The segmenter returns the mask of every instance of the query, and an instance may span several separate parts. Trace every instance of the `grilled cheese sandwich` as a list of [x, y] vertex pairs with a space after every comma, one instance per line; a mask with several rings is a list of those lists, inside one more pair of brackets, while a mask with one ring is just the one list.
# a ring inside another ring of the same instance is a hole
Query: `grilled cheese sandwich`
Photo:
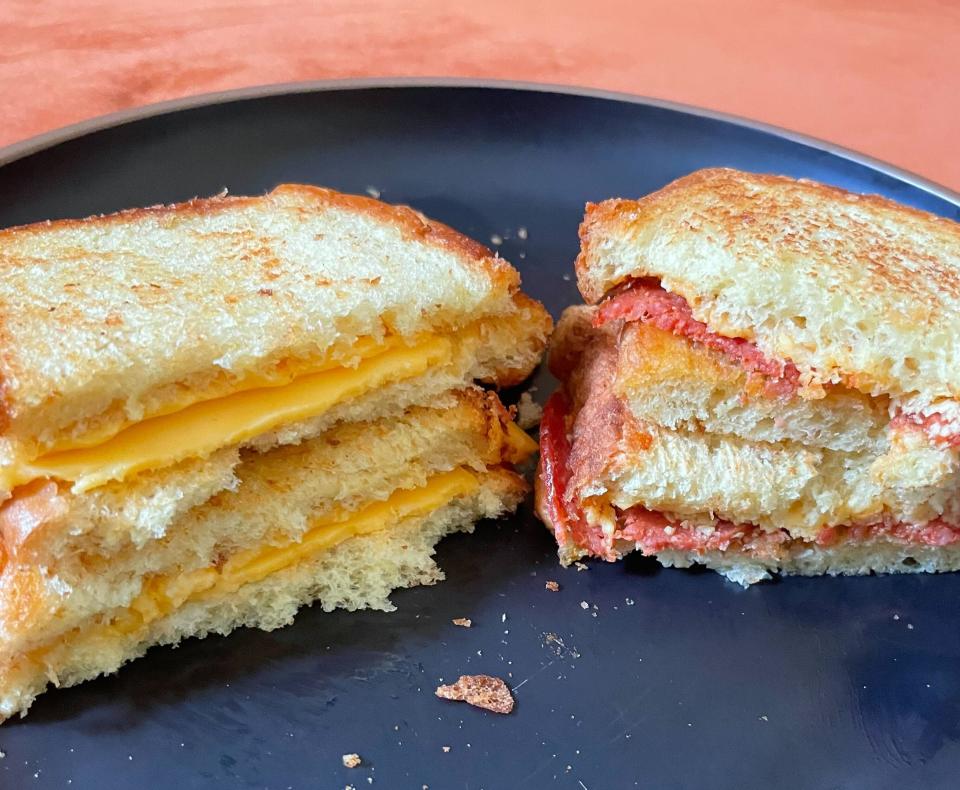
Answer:
[[[542, 306], [520, 293], [516, 271], [484, 248], [410, 210], [312, 187], [284, 186], [261, 198], [219, 198], [0, 232], [0, 319], [4, 343], [20, 343], [1, 355], [3, 425], [0, 446], [0, 718], [24, 711], [48, 684], [67, 685], [110, 671], [154, 645], [248, 624], [272, 629], [289, 621], [298, 606], [319, 599], [324, 606], [390, 608], [389, 590], [441, 577], [430, 556], [440, 536], [512, 510], [526, 489], [514, 468], [536, 448], [493, 395], [473, 384], [514, 385], [538, 362], [552, 323]], [[57, 332], [62, 341], [41, 358], [40, 346]]]

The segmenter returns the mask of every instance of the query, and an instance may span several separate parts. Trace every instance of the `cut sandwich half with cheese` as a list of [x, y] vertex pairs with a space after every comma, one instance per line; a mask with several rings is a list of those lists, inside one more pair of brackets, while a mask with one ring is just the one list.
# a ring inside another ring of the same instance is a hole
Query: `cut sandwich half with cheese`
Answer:
[[111, 670], [154, 645], [248, 624], [271, 628], [289, 622], [299, 604], [389, 608], [389, 590], [440, 578], [430, 554], [442, 535], [513, 509], [526, 489], [513, 469], [535, 449], [493, 395], [476, 388], [475, 381], [502, 387], [522, 381], [538, 362], [552, 324], [542, 305], [520, 293], [517, 271], [480, 245], [408, 209], [313, 187], [284, 186], [261, 198], [221, 197], [76, 221], [57, 222], [0, 231], [0, 327], [3, 425], [0, 446], [0, 718], [24, 711], [47, 684], [69, 685]]
[[589, 206], [581, 231], [582, 250], [576, 265], [580, 289], [589, 306], [573, 307], [562, 318], [551, 347], [551, 368], [564, 384], [545, 409], [537, 508], [558, 538], [563, 560], [592, 554], [612, 561], [635, 549], [677, 567], [701, 562], [746, 585], [776, 572], [812, 575], [955, 570], [960, 567], [960, 367], [960, 225], [877, 197], [857, 195], [812, 182], [719, 169], [696, 172], [641, 200], [613, 200]]

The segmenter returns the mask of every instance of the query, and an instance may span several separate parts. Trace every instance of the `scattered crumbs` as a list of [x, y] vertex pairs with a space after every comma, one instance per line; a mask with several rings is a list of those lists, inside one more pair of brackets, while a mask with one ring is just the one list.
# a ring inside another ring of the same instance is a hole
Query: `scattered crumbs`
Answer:
[[765, 722], [769, 721], [768, 716], [766, 715], [761, 715], [759, 718], [759, 720], [761, 720]]
[[568, 656], [575, 659], [579, 658], [580, 654], [575, 647], [568, 647], [559, 635], [551, 632], [543, 634], [543, 645], [549, 648], [559, 657], [563, 657]]
[[451, 749], [452, 748], [448, 745], [446, 745], [442, 747], [443, 752], [445, 753], [449, 753]]
[[526, 255], [526, 252], [522, 250], [518, 253], [519, 258], [521, 259], [525, 259]]
[[551, 580], [545, 583], [545, 589], [549, 591], [556, 592], [560, 591], [560, 586], [558, 582]]
[[[924, 685], [926, 685], [926, 688], [930, 688], [931, 686], [932, 685], [928, 683]], [[4, 756], [2, 755], [4, 754], [0, 753], [0, 757]]]
[[355, 768], [360, 766], [362, 762], [360, 756], [356, 753], [342, 754], [342, 762], [345, 768]]
[[442, 699], [467, 702], [468, 704], [501, 714], [508, 714], [514, 709], [514, 701], [508, 686], [501, 678], [484, 675], [463, 675], [453, 685], [442, 685], [436, 689], [435, 694]]
[[692, 727], [692, 723], [687, 723], [688, 728], [689, 727]]
[[913, 630], [914, 628], [913, 624], [909, 623], [906, 626], [908, 630]]
[[527, 240], [528, 236], [528, 229], [524, 226], [519, 226], [517, 229], [517, 235], [518, 239], [523, 240]]
[[372, 785], [374, 780], [372, 776], [368, 776], [367, 779], [368, 784], [370, 784]]
[[505, 623], [507, 619], [507, 615], [506, 613], [502, 613], [501, 618], [501, 622], [504, 623]]
[[562, 279], [569, 282], [571, 280], [571, 276], [567, 273], [562, 274]]
[[503, 238], [498, 234], [492, 234], [490, 237], [490, 242], [495, 246], [499, 246], [503, 244]]
[[589, 566], [582, 562], [578, 561], [574, 563], [574, 565], [578, 572], [585, 571], [589, 570]]
[[133, 759], [132, 755], [128, 755], [128, 760], [130, 761], [134, 760]]
[[628, 606], [633, 606], [635, 602], [633, 599], [628, 597], [629, 598], [625, 598], [625, 604]]
[[356, 790], [356, 788], [352, 785], [346, 785], [344, 789], [345, 790]]
[[394, 725], [393, 729], [396, 731], [400, 730], [398, 725]]
[[451, 621], [455, 625], [466, 628], [470, 628], [472, 625], [472, 620], [468, 618], [456, 618]]
[[591, 616], [595, 618], [598, 616], [596, 611], [592, 611], [594, 612], [591, 612]]
[[371, 197], [378, 200], [381, 196], [381, 190], [374, 186], [369, 185], [365, 188], [365, 192]]
[[520, 396], [517, 406], [517, 423], [519, 427], [525, 430], [529, 430], [539, 424], [541, 420], [543, 411], [541, 406], [534, 401], [529, 391], [524, 391]]
[[894, 614], [893, 616], [893, 620], [898, 621], [900, 618], [899, 614]]
[[[7, 755], [1, 749], [0, 752], [0, 759], [2, 759]], [[929, 688], [929, 683], [928, 686]]]
[[589, 609], [589, 603], [585, 601], [581, 601], [580, 603], [580, 607], [585, 610]]

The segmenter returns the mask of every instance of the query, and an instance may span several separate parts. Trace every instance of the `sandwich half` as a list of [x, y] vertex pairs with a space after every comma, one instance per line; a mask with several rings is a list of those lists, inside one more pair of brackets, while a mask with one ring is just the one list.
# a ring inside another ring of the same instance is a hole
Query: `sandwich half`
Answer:
[[0, 376], [2, 380], [0, 466], [0, 719], [25, 710], [48, 684], [69, 685], [111, 671], [151, 646], [250, 624], [270, 629], [289, 622], [298, 606], [318, 599], [324, 608], [390, 607], [387, 596], [392, 588], [436, 581], [441, 575], [430, 556], [441, 536], [514, 509], [526, 488], [514, 468], [536, 448], [492, 394], [475, 384], [516, 385], [536, 366], [552, 324], [542, 306], [520, 293], [517, 271], [480, 245], [406, 208], [308, 186], [283, 186], [261, 198], [220, 197], [75, 221], [47, 223], [0, 232]]
[[563, 385], [544, 410], [537, 510], [556, 535], [564, 561], [588, 555], [614, 560], [635, 549], [674, 567], [702, 563], [745, 585], [777, 573], [810, 575], [954, 570], [960, 567], [960, 341], [960, 225], [874, 196], [857, 195], [809, 181], [715, 169], [696, 172], [641, 200], [612, 200], [587, 207], [576, 270], [586, 305], [566, 311], [551, 346], [550, 366]]

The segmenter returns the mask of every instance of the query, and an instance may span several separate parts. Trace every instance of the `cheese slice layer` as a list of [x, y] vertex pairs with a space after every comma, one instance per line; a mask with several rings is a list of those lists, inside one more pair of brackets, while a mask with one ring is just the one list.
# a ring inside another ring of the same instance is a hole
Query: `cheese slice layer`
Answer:
[[413, 346], [395, 346], [361, 361], [355, 368], [339, 367], [303, 375], [283, 385], [249, 389], [211, 400], [201, 401], [175, 412], [156, 416], [130, 426], [100, 444], [53, 452], [7, 471], [7, 490], [40, 477], [73, 482], [73, 490], [79, 493], [115, 480], [122, 480], [141, 471], [166, 467], [188, 458], [203, 457], [223, 447], [234, 445], [283, 426], [321, 415], [337, 404], [395, 382], [422, 374], [431, 366], [447, 364], [452, 357], [454, 344], [449, 338], [437, 335], [425, 335]]
[[260, 581], [273, 574], [311, 559], [349, 539], [388, 528], [405, 519], [424, 516], [457, 499], [475, 492], [482, 484], [479, 475], [471, 469], [461, 467], [432, 476], [422, 487], [395, 491], [387, 500], [372, 503], [354, 512], [337, 508], [316, 521], [300, 540], [282, 545], [266, 545], [235, 554], [220, 565], [174, 574], [154, 576], [145, 582], [141, 592], [126, 609], [113, 616], [107, 621], [72, 630], [55, 642], [35, 649], [26, 654], [28, 662], [55, 667], [61, 659], [60, 652], [76, 650], [79, 643], [91, 645], [104, 640], [110, 641], [145, 632], [152, 622], [169, 615], [187, 604], [230, 594], [244, 585]]

